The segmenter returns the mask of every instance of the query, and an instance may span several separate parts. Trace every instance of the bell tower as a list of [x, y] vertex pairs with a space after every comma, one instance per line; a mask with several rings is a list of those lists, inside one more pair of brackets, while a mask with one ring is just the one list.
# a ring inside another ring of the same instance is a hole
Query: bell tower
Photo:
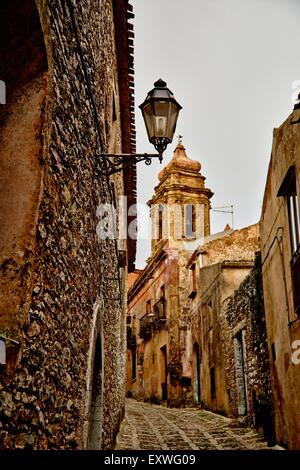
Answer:
[[200, 174], [201, 166], [200, 162], [192, 160], [186, 154], [185, 148], [180, 139], [171, 160], [159, 173], [159, 183], [155, 188], [155, 194], [149, 202], [152, 225], [152, 255], [160, 245], [161, 247], [161, 241], [168, 239], [170, 244], [174, 245], [185, 240], [190, 240], [203, 237], [210, 234], [210, 199], [213, 195], [212, 191], [205, 187], [205, 177]]

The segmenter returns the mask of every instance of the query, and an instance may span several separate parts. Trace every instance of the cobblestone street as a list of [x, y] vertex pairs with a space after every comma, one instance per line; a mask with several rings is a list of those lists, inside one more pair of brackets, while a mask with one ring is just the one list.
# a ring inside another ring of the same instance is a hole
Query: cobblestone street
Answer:
[[115, 450], [229, 450], [270, 449], [262, 436], [252, 428], [242, 427], [237, 427], [231, 419], [206, 411], [193, 408], [177, 409], [140, 402], [130, 399], [126, 399], [126, 411], [117, 440]]

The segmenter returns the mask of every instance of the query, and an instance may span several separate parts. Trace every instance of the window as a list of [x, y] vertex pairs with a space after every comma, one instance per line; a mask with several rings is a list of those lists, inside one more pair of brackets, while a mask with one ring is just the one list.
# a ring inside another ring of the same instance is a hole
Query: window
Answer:
[[132, 381], [136, 380], [136, 360], [137, 358], [136, 349], [133, 349], [132, 352]]
[[194, 205], [190, 204], [189, 204], [185, 206], [186, 226], [186, 234], [185, 232], [186, 237], [194, 237], [196, 228], [195, 226], [196, 224], [196, 218], [195, 209]]
[[163, 236], [163, 206], [160, 205], [159, 207], [158, 216], [158, 239], [161, 240]]
[[291, 246], [292, 256], [296, 253], [300, 243], [299, 238], [299, 206], [298, 199], [296, 191], [296, 186], [295, 182], [292, 189], [291, 187], [291, 193], [287, 197], [288, 216], [289, 222], [290, 238], [291, 242]]
[[166, 319], [166, 305], [165, 292], [165, 288], [163, 284], [160, 288], [159, 299], [155, 304], [153, 307], [155, 321], [159, 321], [161, 323], [165, 323]]
[[287, 212], [289, 229], [291, 252], [291, 274], [293, 287], [294, 305], [295, 312], [299, 314], [300, 312], [300, 224], [299, 203], [297, 191], [296, 177], [295, 170], [295, 166], [291, 166], [288, 171], [280, 188], [277, 195], [286, 197]]
[[211, 299], [208, 303], [208, 328], [210, 331], [213, 327], [213, 315], [212, 302]]
[[117, 208], [116, 199], [115, 187], [114, 183], [111, 183], [111, 192], [113, 205], [115, 209]]
[[215, 397], [216, 393], [215, 378], [215, 370], [213, 366], [210, 370], [210, 376], [211, 392], [211, 396], [212, 398]]
[[293, 164], [289, 169], [282, 183], [278, 192], [277, 196], [283, 196], [286, 198], [287, 206], [288, 221], [289, 223], [290, 239], [292, 256], [296, 253], [299, 248], [300, 242], [299, 234], [300, 232], [300, 227], [299, 206], [296, 181], [295, 167]]
[[146, 312], [147, 314], [151, 313], [151, 300], [148, 300], [146, 304]]
[[276, 360], [276, 354], [275, 343], [273, 342], [271, 346], [272, 358], [273, 362], [277, 361]]
[[112, 104], [112, 120], [114, 123], [117, 119], [116, 104], [116, 102], [115, 93], [113, 93]]
[[193, 299], [197, 294], [197, 280], [196, 265], [194, 262], [191, 266], [191, 277], [192, 287], [191, 291], [189, 295], [189, 298]]
[[192, 286], [193, 290], [197, 290], [196, 273], [196, 267], [195, 263], [194, 263], [191, 268], [192, 276]]

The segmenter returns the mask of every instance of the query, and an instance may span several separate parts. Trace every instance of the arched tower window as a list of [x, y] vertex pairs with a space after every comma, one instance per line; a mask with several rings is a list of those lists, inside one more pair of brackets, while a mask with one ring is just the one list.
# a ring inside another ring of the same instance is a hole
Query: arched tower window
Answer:
[[158, 215], [158, 239], [161, 240], [163, 236], [163, 206], [161, 205], [159, 206]]
[[193, 204], [189, 204], [185, 206], [185, 233], [186, 237], [191, 237], [195, 236], [196, 226], [196, 218], [195, 207]]

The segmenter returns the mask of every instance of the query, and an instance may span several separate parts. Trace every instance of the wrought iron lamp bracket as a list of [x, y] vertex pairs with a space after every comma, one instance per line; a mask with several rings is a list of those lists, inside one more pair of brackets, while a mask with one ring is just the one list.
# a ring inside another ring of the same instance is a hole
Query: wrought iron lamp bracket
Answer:
[[154, 154], [146, 154], [148, 153], [140, 154], [115, 154], [101, 153], [98, 158], [102, 160], [100, 164], [108, 176], [121, 171], [141, 161], [144, 161], [146, 165], [150, 165], [153, 158], [159, 158], [160, 164], [162, 161], [162, 153]]

